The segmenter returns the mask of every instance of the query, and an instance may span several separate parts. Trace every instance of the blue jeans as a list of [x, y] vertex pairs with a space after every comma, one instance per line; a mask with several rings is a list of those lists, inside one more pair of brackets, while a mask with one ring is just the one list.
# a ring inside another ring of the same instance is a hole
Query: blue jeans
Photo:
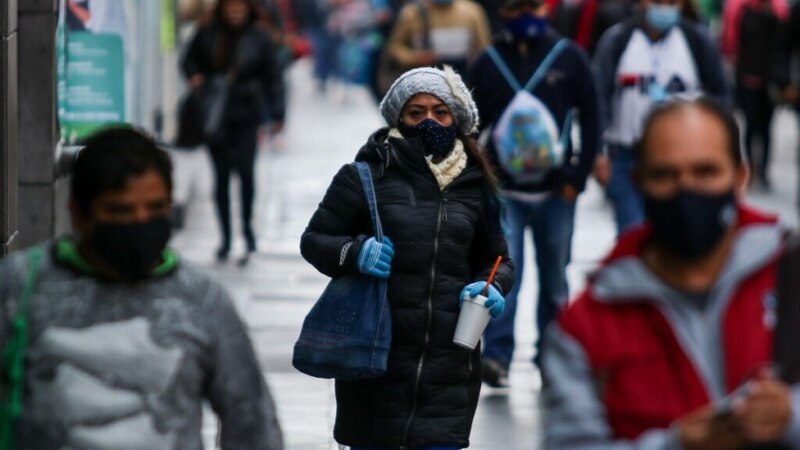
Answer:
[[338, 68], [337, 63], [339, 47], [341, 43], [341, 37], [332, 34], [323, 28], [316, 28], [308, 30], [308, 34], [311, 40], [313, 52], [314, 68], [314, 77], [318, 80], [324, 82], [329, 78], [337, 75]]
[[610, 154], [611, 171], [609, 183], [607, 189], [607, 194], [613, 205], [618, 235], [631, 228], [640, 225], [644, 220], [644, 209], [641, 195], [633, 180], [633, 173], [634, 159], [632, 149], [628, 148], [619, 148], [614, 152]]
[[507, 293], [505, 310], [499, 317], [490, 323], [484, 336], [484, 358], [493, 359], [508, 369], [512, 358], [515, 344], [514, 333], [514, 324], [517, 307], [517, 299], [524, 270], [524, 237], [526, 228], [532, 230], [538, 276], [539, 288], [537, 310], [537, 328], [539, 333], [536, 344], [537, 353], [534, 362], [539, 366], [543, 335], [546, 328], [555, 317], [561, 307], [565, 305], [569, 296], [566, 274], [566, 268], [571, 258], [571, 244], [574, 226], [575, 202], [567, 201], [557, 195], [539, 201], [527, 202], [509, 199], [505, 200], [505, 226], [510, 256], [514, 265], [515, 275], [515, 282], [511, 290]]

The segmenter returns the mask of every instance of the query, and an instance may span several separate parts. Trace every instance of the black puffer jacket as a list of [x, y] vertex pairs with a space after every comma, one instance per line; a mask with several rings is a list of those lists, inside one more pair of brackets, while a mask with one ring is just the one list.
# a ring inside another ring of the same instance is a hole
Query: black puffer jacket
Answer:
[[[480, 388], [480, 349], [470, 352], [452, 343], [459, 310], [458, 297], [465, 285], [478, 280], [486, 280], [496, 257], [501, 254], [505, 259], [495, 278], [495, 285], [504, 293], [511, 287], [513, 272], [500, 226], [498, 209], [488, 209], [481, 169], [475, 161], [470, 161], [467, 168], [442, 192], [424, 158], [418, 141], [393, 138], [386, 141], [388, 128], [374, 134], [355, 159], [368, 162], [372, 170], [379, 210], [385, 234], [394, 242], [395, 253], [387, 289], [393, 322], [393, 340], [386, 375], [378, 379], [336, 384], [337, 410], [335, 437], [341, 444], [406, 449], [435, 445], [467, 446]], [[301, 250], [304, 257], [324, 274], [334, 277], [357, 269], [356, 260], [362, 242], [373, 234], [366, 203], [356, 169], [347, 164], [338, 172], [302, 238]], [[340, 253], [344, 244], [353, 243], [341, 266]]]

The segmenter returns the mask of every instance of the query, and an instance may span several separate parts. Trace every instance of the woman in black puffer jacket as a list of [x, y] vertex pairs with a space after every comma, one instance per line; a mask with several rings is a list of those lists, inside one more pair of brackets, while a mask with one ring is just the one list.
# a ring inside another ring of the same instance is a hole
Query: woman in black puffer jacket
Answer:
[[352, 164], [341, 167], [303, 236], [300, 248], [305, 259], [331, 278], [355, 271], [388, 279], [388, 299], [391, 307], [393, 337], [386, 375], [375, 379], [336, 383], [337, 412], [335, 440], [356, 449], [455, 449], [467, 447], [481, 383], [480, 348], [470, 351], [452, 343], [464, 287], [477, 288], [484, 286], [496, 257], [504, 259], [488, 291], [493, 316], [503, 310], [503, 294], [511, 287], [513, 274], [501, 228], [495, 180], [471, 135], [477, 126], [477, 109], [460, 77], [450, 69], [420, 68], [406, 73], [397, 80], [381, 103], [381, 111], [390, 127], [375, 132], [355, 158], [369, 163], [373, 176], [379, 211], [387, 241], [375, 242], [367, 206], [357, 172]]
[[182, 61], [182, 69], [193, 89], [218, 90], [228, 77], [230, 85], [221, 123], [221, 130], [209, 144], [215, 173], [216, 206], [222, 237], [217, 257], [220, 261], [227, 258], [231, 243], [231, 220], [229, 192], [230, 173], [235, 170], [240, 178], [242, 226], [247, 248], [247, 255], [256, 250], [256, 239], [251, 226], [255, 189], [255, 167], [258, 127], [266, 115], [273, 123], [273, 131], [281, 130], [285, 115], [283, 73], [277, 55], [277, 48], [269, 36], [258, 24], [261, 9], [253, 0], [220, 0], [214, 10], [212, 19], [198, 29]]

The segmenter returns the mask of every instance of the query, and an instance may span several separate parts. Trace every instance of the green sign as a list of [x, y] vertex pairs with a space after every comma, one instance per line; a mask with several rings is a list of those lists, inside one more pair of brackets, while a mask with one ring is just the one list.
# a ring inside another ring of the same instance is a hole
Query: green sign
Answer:
[[62, 137], [70, 143], [87, 135], [97, 128], [112, 123], [121, 123], [125, 121], [124, 57], [122, 37], [114, 34], [96, 34], [85, 32], [66, 31], [63, 37], [63, 54], [59, 56], [59, 68], [63, 70], [59, 84], [60, 95], [59, 104], [59, 117], [62, 129]]
[[175, 8], [175, 0], [162, 0], [161, 5], [161, 48], [164, 53], [172, 51], [176, 45], [176, 31]]

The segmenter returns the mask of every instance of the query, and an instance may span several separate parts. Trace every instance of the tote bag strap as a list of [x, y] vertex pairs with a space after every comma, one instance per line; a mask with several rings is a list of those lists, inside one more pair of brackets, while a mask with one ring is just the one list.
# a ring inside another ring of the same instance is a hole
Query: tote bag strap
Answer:
[[12, 325], [12, 335], [1, 355], [3, 369], [7, 371], [9, 386], [0, 405], [0, 450], [8, 450], [12, 449], [14, 423], [22, 413], [24, 378], [24, 358], [27, 346], [28, 334], [28, 307], [44, 253], [42, 247], [36, 247], [28, 252], [28, 268], [17, 312]]
[[371, 173], [368, 164], [365, 162], [356, 162], [355, 165], [358, 171], [367, 203], [369, 207], [370, 215], [376, 238], [379, 242], [383, 242], [383, 231], [377, 207], [377, 202]]

